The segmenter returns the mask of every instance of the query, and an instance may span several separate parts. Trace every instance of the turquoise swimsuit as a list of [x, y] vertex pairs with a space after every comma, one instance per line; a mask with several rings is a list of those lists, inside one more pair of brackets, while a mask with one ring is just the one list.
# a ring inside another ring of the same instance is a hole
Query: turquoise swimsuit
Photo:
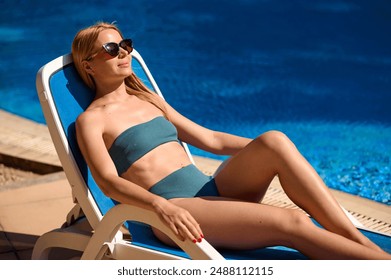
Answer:
[[174, 141], [178, 142], [177, 133], [175, 126], [169, 122], [163, 117], [157, 117], [149, 121], [133, 126], [127, 129], [116, 138], [109, 150], [109, 153], [115, 165], [119, 175], [123, 173], [135, 162], [150, 151], [162, 144]]
[[[159, 116], [149, 121], [128, 128], [117, 137], [108, 151], [115, 165], [119, 176], [123, 173], [136, 161], [155, 148], [167, 142], [179, 142], [175, 126], [163, 117]], [[217, 187], [213, 178], [205, 175], [193, 165], [191, 164], [173, 172], [150, 188], [150, 192], [161, 196], [167, 199], [176, 198], [180, 198], [202, 196], [218, 196]]]

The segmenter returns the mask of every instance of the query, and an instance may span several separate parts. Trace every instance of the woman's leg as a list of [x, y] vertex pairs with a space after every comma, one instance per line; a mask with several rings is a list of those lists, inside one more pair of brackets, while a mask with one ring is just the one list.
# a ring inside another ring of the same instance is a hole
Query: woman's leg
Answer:
[[[315, 259], [390, 259], [390, 255], [371, 249], [339, 235], [317, 227], [312, 222], [302, 211], [279, 208], [262, 204], [212, 197], [210, 198], [183, 198], [169, 200], [173, 203], [188, 210], [199, 223], [208, 242], [219, 248], [242, 249], [250, 249], [276, 245], [284, 245], [298, 250], [310, 258]], [[158, 237], [167, 243], [167, 237], [157, 233]]]
[[231, 158], [227, 164], [223, 167], [215, 177], [221, 196], [255, 201], [263, 197], [272, 179], [277, 175], [284, 190], [290, 199], [300, 207], [306, 211], [327, 229], [360, 243], [373, 248], [378, 248], [355, 228], [320, 177], [312, 167], [296, 148], [292, 142], [282, 133], [276, 131], [272, 131], [264, 134], [254, 140], [240, 152]]

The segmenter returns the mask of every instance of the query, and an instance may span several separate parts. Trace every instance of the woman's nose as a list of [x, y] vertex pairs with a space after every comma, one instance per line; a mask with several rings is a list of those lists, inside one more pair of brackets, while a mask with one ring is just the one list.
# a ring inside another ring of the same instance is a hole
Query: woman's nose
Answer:
[[121, 47], [119, 47], [119, 55], [120, 57], [124, 57], [128, 55], [129, 53], [129, 52]]

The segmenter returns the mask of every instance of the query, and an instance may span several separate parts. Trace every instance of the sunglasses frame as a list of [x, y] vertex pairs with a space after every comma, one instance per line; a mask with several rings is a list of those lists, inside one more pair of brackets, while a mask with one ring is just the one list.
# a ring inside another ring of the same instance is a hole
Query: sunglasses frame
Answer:
[[[120, 43], [110, 42], [106, 43], [102, 45], [103, 50], [112, 57], [115, 57], [119, 55], [120, 49], [121, 48], [127, 51], [129, 55], [133, 50], [133, 43], [132, 39], [127, 38], [129, 39], [124, 39], [119, 42]], [[100, 50], [86, 59], [84, 60], [88, 61], [92, 60], [94, 57], [100, 53], [102, 49], [100, 49]], [[110, 49], [109, 46], [114, 46], [114, 48]]]

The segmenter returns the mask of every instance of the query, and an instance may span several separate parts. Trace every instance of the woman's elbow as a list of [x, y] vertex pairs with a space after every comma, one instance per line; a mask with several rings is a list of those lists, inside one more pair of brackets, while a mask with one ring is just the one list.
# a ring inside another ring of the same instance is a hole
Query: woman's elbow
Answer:
[[119, 179], [118, 175], [99, 175], [101, 176], [96, 176], [95, 180], [100, 189], [105, 196], [112, 198], [115, 192], [115, 186], [116, 186], [115, 182], [118, 177]]

